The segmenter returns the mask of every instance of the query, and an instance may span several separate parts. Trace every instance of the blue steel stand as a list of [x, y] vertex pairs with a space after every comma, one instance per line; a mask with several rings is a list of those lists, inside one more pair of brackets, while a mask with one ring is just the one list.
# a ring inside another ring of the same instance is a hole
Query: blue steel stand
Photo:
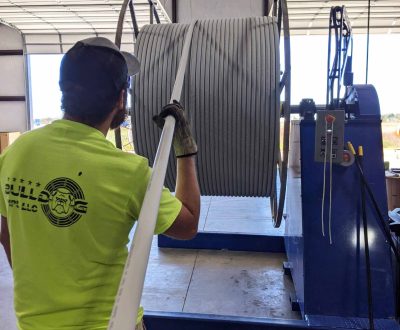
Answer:
[[[284, 330], [300, 329], [314, 330], [329, 329], [341, 330], [356, 329], [368, 329], [368, 323], [363, 319], [347, 319], [345, 323], [343, 318], [331, 318], [331, 324], [326, 326], [326, 322], [310, 324], [310, 322], [302, 320], [290, 320], [227, 316], [206, 315], [202, 314], [182, 313], [154, 312], [147, 312], [144, 317], [144, 321], [146, 325], [147, 330], [205, 330]], [[379, 320], [376, 324], [376, 329], [396, 329], [394, 321]]]
[[242, 251], [255, 252], [285, 253], [284, 240], [282, 236], [274, 236], [250, 234], [221, 233], [205, 232], [199, 232], [195, 238], [189, 241], [175, 240], [163, 235], [158, 235], [158, 247], [169, 248], [201, 249], [218, 250]]
[[[301, 175], [291, 168], [288, 183], [288, 193], [285, 246], [298, 300], [302, 315], [309, 325], [330, 328], [335, 326], [352, 329], [368, 329], [368, 311], [367, 288], [361, 214], [360, 179], [355, 166], [345, 167], [333, 164], [332, 234], [334, 243], [331, 245], [328, 237], [322, 235], [321, 222], [321, 212], [323, 177], [323, 164], [314, 161], [315, 120], [302, 120], [300, 124]], [[364, 173], [373, 190], [383, 215], [387, 213], [387, 207], [380, 114], [378, 98], [375, 90], [371, 85], [355, 86], [357, 102], [354, 108], [354, 115], [345, 123], [345, 141], [351, 141], [356, 147], [362, 145], [364, 149]], [[393, 321], [395, 314], [395, 302], [392, 258], [390, 249], [375, 219], [376, 215], [368, 198], [367, 201], [367, 216], [368, 220], [374, 313], [376, 329], [399, 329], [398, 324]]]

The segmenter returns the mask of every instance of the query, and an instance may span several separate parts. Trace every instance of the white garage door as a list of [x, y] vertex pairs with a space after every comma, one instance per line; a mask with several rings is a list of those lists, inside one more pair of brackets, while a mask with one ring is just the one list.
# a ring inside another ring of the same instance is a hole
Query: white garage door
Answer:
[[0, 23], [0, 66], [1, 70], [0, 79], [0, 132], [23, 132], [27, 130], [29, 125], [27, 107], [25, 59], [23, 48], [23, 39], [19, 31]]

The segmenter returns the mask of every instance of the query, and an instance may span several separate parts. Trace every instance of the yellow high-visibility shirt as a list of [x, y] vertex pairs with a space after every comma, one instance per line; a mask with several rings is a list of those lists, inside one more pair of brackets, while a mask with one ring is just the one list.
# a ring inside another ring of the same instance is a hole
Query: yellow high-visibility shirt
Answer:
[[[0, 214], [7, 217], [10, 234], [14, 281], [15, 307], [19, 329], [27, 330], [102, 330], [107, 328], [116, 294], [127, 256], [128, 235], [139, 214], [151, 173], [147, 159], [134, 154], [125, 153], [116, 148], [96, 129], [83, 124], [67, 120], [58, 120], [44, 127], [24, 134], [13, 143], [0, 157]], [[181, 210], [182, 204], [164, 187], [155, 233], [163, 233], [170, 227]], [[142, 319], [143, 309], [138, 314], [138, 320]]]

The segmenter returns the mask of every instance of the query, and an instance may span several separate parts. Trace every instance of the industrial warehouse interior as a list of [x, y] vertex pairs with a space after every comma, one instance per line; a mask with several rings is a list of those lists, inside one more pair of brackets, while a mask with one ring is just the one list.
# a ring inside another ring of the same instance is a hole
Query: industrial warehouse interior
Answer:
[[400, 0], [113, 0], [0, 0], [0, 330], [187, 330], [338, 329], [400, 329], [400, 109], [398, 105], [400, 66]]

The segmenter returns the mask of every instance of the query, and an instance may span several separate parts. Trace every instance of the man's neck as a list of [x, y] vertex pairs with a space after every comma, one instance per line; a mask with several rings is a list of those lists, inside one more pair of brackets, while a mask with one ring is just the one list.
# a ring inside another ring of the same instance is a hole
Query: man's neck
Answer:
[[64, 113], [63, 119], [64, 119], [80, 123], [87, 125], [96, 129], [103, 133], [104, 136], [107, 136], [108, 130], [109, 132], [110, 125], [107, 120], [102, 123], [98, 125], [91, 125], [87, 123], [86, 123], [79, 118], [72, 116], [66, 113]]

